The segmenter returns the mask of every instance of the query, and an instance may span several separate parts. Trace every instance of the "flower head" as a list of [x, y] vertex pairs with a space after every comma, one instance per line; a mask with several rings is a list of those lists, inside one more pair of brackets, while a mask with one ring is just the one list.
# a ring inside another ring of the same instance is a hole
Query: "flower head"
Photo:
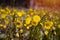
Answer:
[[5, 29], [7, 26], [2, 24], [0, 24], [0, 28], [1, 27]]
[[44, 23], [44, 28], [46, 29], [50, 29], [52, 27], [53, 23], [52, 21], [48, 21]]
[[48, 35], [48, 31], [43, 32], [46, 34], [44, 35]]
[[33, 16], [33, 21], [37, 23], [41, 20], [40, 16], [36, 15]]
[[30, 16], [28, 16], [25, 21], [26, 24], [30, 24], [31, 20], [32, 20]]
[[22, 29], [20, 29], [20, 33], [23, 33], [24, 30]]
[[58, 24], [58, 28], [60, 28], [60, 24]]
[[29, 11], [32, 12], [33, 10], [34, 9], [30, 8]]
[[18, 18], [15, 23], [17, 28], [20, 28], [22, 25], [22, 23]]
[[23, 11], [18, 11], [17, 14], [20, 18], [22, 16], [26, 13]]

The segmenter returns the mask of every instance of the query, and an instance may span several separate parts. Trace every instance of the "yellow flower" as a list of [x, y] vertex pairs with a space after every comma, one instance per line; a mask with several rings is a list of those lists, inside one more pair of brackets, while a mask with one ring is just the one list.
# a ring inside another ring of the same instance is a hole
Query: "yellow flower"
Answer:
[[9, 22], [9, 20], [7, 18], [5, 21], [5, 24], [8, 24]]
[[60, 24], [59, 23], [58, 28], [60, 28]]
[[31, 8], [29, 8], [29, 11], [32, 12], [34, 10]]
[[25, 28], [30, 29], [30, 27], [28, 26]]
[[22, 23], [18, 18], [15, 23], [16, 23], [16, 27], [19, 28], [22, 26]]
[[13, 12], [18, 12], [16, 11], [18, 10], [13, 8]]
[[22, 16], [26, 13], [23, 11], [18, 11], [17, 14], [20, 18]]
[[20, 29], [20, 33], [23, 33], [23, 29]]
[[4, 9], [0, 9], [0, 13], [1, 11], [2, 13], [6, 11]]
[[24, 26], [27, 26], [27, 24], [24, 24]]
[[20, 28], [22, 26], [22, 22], [17, 22], [16, 25], [17, 28]]
[[6, 28], [6, 25], [3, 25], [3, 28]]
[[10, 10], [7, 6], [5, 9], [7, 13], [10, 13]]
[[7, 14], [3, 14], [2, 13], [1, 18], [6, 18]]
[[31, 20], [32, 20], [30, 16], [28, 16], [25, 21], [26, 24], [30, 24]]
[[14, 12], [11, 12], [10, 15], [13, 16], [14, 14]]
[[53, 23], [52, 21], [48, 21], [43, 24], [45, 24], [44, 27], [46, 29], [50, 29], [52, 27]]
[[35, 8], [34, 10], [34, 14], [37, 14], [37, 10]]
[[1, 12], [1, 18], [4, 18], [9, 14], [3, 9], [0, 10]]
[[0, 27], [4, 25], [2, 24], [0, 24]]
[[19, 33], [16, 33], [16, 36], [19, 37]]
[[46, 34], [44, 35], [48, 35], [48, 31], [43, 32]]
[[41, 15], [45, 15], [46, 14], [46, 10], [42, 9], [39, 11]]
[[40, 16], [36, 15], [34, 16], [33, 17], [33, 21], [37, 23], [41, 20]]
[[30, 15], [34, 15], [33, 11], [32, 13], [31, 11]]

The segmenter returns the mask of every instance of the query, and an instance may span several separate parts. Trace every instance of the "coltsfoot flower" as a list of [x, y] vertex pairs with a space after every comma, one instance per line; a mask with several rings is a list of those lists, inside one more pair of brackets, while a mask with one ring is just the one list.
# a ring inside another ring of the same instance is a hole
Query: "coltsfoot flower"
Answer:
[[26, 13], [23, 11], [18, 11], [17, 14], [20, 18], [22, 16]]
[[16, 37], [19, 37], [19, 33], [16, 33]]
[[4, 30], [6, 27], [6, 25], [3, 25]]
[[22, 26], [22, 20], [21, 22], [18, 18], [15, 23], [16, 27], [19, 28]]
[[53, 22], [52, 21], [48, 21], [44, 23], [44, 27], [45, 29], [49, 29], [53, 26]]
[[22, 29], [20, 29], [20, 33], [23, 33], [25, 31]]
[[32, 20], [30, 16], [28, 16], [25, 21], [25, 22], [27, 25], [30, 24], [31, 20]]
[[48, 35], [48, 31], [43, 32], [46, 34], [44, 35]]
[[4, 24], [0, 24], [0, 27], [4, 26], [2, 25]]
[[40, 16], [36, 15], [33, 16], [33, 21], [37, 23], [40, 22], [41, 19]]
[[9, 19], [6, 19], [5, 22], [6, 25], [9, 24]]
[[29, 8], [29, 11], [32, 12], [34, 10], [31, 8]]
[[58, 28], [60, 28], [60, 24], [58, 24]]
[[26, 29], [30, 29], [31, 28], [27, 26]]

